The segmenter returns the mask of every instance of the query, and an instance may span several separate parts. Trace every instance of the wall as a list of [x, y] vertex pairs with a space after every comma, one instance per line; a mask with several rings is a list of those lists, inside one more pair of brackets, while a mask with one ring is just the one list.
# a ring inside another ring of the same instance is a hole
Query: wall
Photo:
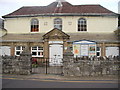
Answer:
[[5, 34], [6, 36], [7, 31], [3, 29], [0, 28], [0, 37], [4, 36]]
[[[89, 17], [73, 16], [67, 16], [69, 17], [63, 16], [65, 17], [59, 17], [60, 18], [62, 18], [63, 22], [63, 28], [62, 30], [67, 33], [69, 32], [70, 33], [74, 33], [79, 31], [77, 31], [77, 27], [78, 19], [81, 18], [85, 18], [87, 21], [87, 28], [88, 32], [105, 32], [103, 33], [107, 32], [106, 33], [115, 31], [117, 28], [118, 19], [114, 17]], [[33, 17], [24, 17], [22, 18], [6, 18], [5, 21], [5, 29], [9, 30], [8, 31], [8, 33], [31, 33], [30, 30], [30, 21], [32, 18]], [[41, 33], [45, 33], [53, 29], [54, 27], [53, 22], [55, 18], [58, 18], [58, 17], [34, 17], [33, 18], [37, 18], [39, 21], [39, 32]], [[80, 31], [79, 33], [81, 33]]]
[[120, 57], [116, 57], [112, 58], [111, 57], [107, 58], [103, 57], [98, 57], [100, 58], [95, 57], [87, 58], [89, 57], [74, 58], [73, 57], [72, 53], [71, 55], [70, 52], [66, 52], [64, 55], [63, 64], [63, 70], [64, 76], [94, 76], [103, 75], [101, 76], [106, 75], [118, 75], [119, 71], [119, 67], [120, 61], [119, 62]]
[[2, 60], [2, 72], [6, 74], [15, 74], [26, 75], [31, 74], [32, 70], [31, 56], [30, 52], [26, 49], [20, 56], [20, 57], [7, 56], [1, 57], [0, 57]]

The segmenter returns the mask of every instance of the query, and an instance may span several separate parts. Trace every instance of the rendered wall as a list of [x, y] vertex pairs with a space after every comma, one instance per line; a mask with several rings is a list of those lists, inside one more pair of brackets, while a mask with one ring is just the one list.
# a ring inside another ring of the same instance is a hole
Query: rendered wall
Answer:
[[[118, 19], [115, 17], [88, 17], [69, 16], [67, 17], [30, 17], [14, 18], [7, 18], [5, 21], [5, 29], [9, 30], [8, 31], [8, 33], [33, 33], [35, 32], [30, 32], [30, 23], [31, 19], [36, 18], [39, 20], [39, 32], [37, 33], [45, 33], [53, 29], [54, 28], [54, 24], [53, 23], [55, 18], [61, 18], [63, 22], [63, 29], [62, 27], [63, 32], [70, 33], [74, 33], [78, 32], [77, 29], [78, 27], [77, 22], [78, 24], [78, 19], [81, 18], [85, 18], [87, 21], [87, 32], [95, 33], [98, 32], [105, 33], [112, 32], [116, 30], [118, 25]], [[81, 33], [80, 31], [79, 33]]]

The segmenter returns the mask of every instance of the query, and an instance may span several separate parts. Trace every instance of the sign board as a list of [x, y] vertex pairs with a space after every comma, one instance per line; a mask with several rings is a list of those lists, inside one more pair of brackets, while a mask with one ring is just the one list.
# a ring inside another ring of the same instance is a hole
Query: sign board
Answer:
[[89, 47], [89, 56], [95, 56], [96, 54], [96, 44], [90, 44]]
[[73, 45], [73, 50], [74, 56], [79, 56], [80, 54], [80, 45], [76, 44], [77, 45]]
[[77, 41], [73, 42], [73, 51], [74, 57], [79, 56], [77, 57], [82, 56], [95, 56], [96, 54], [96, 43], [92, 41], [84, 40], [79, 40], [81, 41]]
[[81, 56], [88, 56], [88, 45], [81, 45]]
[[55, 44], [55, 43], [59, 44], [63, 44], [63, 41], [49, 41], [49, 44]]

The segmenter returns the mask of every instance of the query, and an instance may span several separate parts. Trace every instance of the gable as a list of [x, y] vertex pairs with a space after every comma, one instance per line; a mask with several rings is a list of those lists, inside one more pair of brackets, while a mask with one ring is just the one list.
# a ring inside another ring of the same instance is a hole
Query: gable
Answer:
[[43, 39], [53, 38], [57, 37], [56, 38], [69, 39], [70, 36], [65, 33], [62, 31], [56, 28], [54, 28], [54, 29], [50, 31], [44, 35], [43, 34]]

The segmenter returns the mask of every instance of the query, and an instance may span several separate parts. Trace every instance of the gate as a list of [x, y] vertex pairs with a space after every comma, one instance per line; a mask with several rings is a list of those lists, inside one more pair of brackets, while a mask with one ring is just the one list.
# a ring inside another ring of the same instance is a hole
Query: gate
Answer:
[[[39, 59], [33, 58], [32, 61], [32, 73], [35, 74], [48, 74], [61, 75], [63, 74], [63, 67], [62, 63], [64, 62], [60, 61], [62, 62], [59, 62], [59, 65], [57, 61], [59, 61], [58, 58], [57, 59], [57, 60], [54, 58], [49, 59], [51, 58], [45, 58]], [[55, 63], [53, 64], [51, 64], [51, 61]]]

